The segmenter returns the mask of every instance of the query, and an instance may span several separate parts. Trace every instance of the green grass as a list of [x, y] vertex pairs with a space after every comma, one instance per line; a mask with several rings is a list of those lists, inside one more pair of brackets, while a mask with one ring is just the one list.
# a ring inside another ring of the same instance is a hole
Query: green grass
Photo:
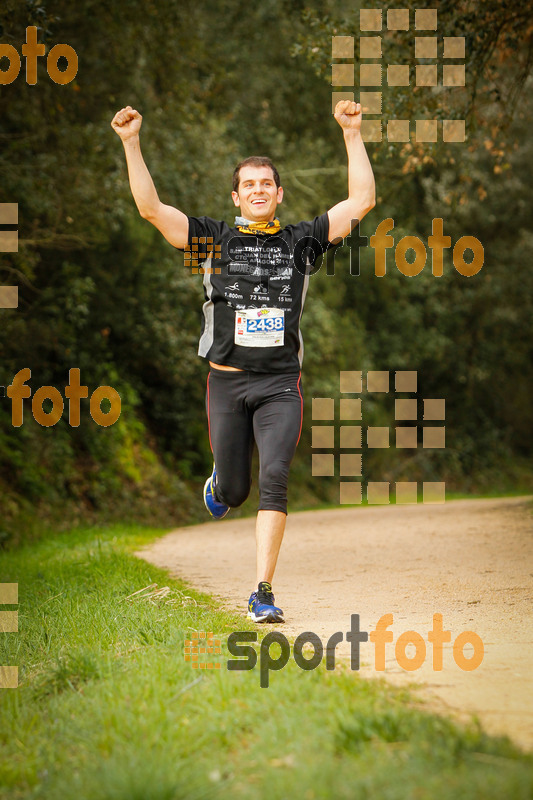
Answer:
[[[367, 503], [366, 490], [363, 490], [363, 498], [361, 503], [352, 505], [348, 504], [339, 505], [338, 499], [334, 500], [321, 500], [317, 502], [309, 502], [309, 493], [304, 493], [301, 500], [292, 501], [289, 497], [289, 513], [296, 513], [302, 511], [313, 511], [336, 510], [349, 508], [354, 509], [364, 507], [378, 508], [381, 506]], [[531, 498], [533, 494], [531, 484], [515, 488], [503, 489], [499, 488], [482, 492], [465, 492], [446, 490], [446, 502], [454, 500], [471, 499], [491, 499], [511, 497], [518, 497]], [[232, 510], [232, 518], [255, 517], [258, 505], [257, 487], [254, 485], [250, 496], [241, 507]], [[396, 505], [394, 486], [391, 486], [389, 505]], [[417, 494], [417, 503], [423, 503], [423, 493], [420, 487]], [[198, 519], [193, 519], [187, 525], [198, 525]], [[198, 486], [197, 493], [200, 494], [202, 487]], [[338, 496], [338, 486], [333, 493]]]
[[[532, 494], [530, 487], [522, 489], [503, 491], [498, 490], [482, 493], [471, 493], [450, 491], [446, 490], [446, 501], [469, 499], [491, 499], [511, 497], [523, 497], [531, 501]], [[310, 511], [337, 510], [340, 508], [347, 508], [354, 509], [364, 507], [370, 507], [375, 508], [384, 507], [377, 504], [369, 504], [363, 495], [362, 503], [356, 505], [346, 504], [341, 505], [337, 502], [322, 502], [315, 505], [302, 504], [302, 505], [293, 504], [289, 509], [293, 513], [301, 511]], [[390, 495], [389, 505], [396, 505], [395, 494], [391, 490]], [[417, 497], [417, 504], [423, 503], [423, 492], [419, 490]], [[254, 512], [251, 508], [247, 515], [252, 516]]]
[[[231, 631], [257, 629], [240, 615], [222, 612], [212, 600], [133, 556], [131, 552], [164, 531], [116, 526], [76, 530], [0, 556], [1, 581], [19, 583], [19, 632], [1, 635], [0, 664], [20, 664], [20, 688], [0, 691], [0, 797], [75, 800], [177, 800], [181, 798], [309, 798], [375, 798], [379, 800], [482, 798], [531, 798], [533, 794], [533, 756], [521, 752], [506, 739], [488, 738], [475, 723], [465, 728], [448, 719], [429, 714], [405, 691], [395, 690], [380, 681], [365, 681], [341, 663], [335, 672], [299, 670], [291, 658], [286, 668], [270, 675], [270, 688], [259, 688], [259, 670], [231, 672], [225, 668], [228, 652], [219, 657], [221, 670], [196, 671], [183, 658], [184, 640], [194, 631], [213, 631], [223, 642]], [[170, 590], [165, 597], [146, 599], [147, 592], [125, 599], [150, 583]]]

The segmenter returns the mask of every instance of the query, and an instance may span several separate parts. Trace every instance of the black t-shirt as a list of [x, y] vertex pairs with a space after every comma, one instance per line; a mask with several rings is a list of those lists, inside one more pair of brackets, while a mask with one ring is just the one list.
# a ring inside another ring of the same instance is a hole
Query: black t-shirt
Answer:
[[215, 363], [256, 372], [283, 373], [299, 371], [303, 358], [303, 342], [299, 325], [311, 272], [316, 260], [332, 245], [328, 242], [329, 216], [325, 213], [313, 220], [287, 226], [275, 234], [246, 234], [228, 226], [226, 222], [206, 217], [189, 217], [189, 248], [193, 257], [197, 254], [196, 263], [204, 268], [204, 296], [202, 330], [197, 354]]

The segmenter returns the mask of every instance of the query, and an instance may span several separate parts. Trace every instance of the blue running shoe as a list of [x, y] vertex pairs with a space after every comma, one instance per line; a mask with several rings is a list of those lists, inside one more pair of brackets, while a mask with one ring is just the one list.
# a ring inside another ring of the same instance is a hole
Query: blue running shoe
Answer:
[[204, 503], [211, 516], [215, 519], [221, 519], [226, 516], [230, 509], [230, 507], [225, 504], [220, 502], [215, 499], [216, 471], [215, 465], [213, 465], [213, 471], [211, 475], [205, 482], [203, 493]]
[[272, 590], [271, 584], [267, 582], [259, 582], [257, 591], [252, 593], [248, 602], [248, 616], [255, 622], [261, 623], [268, 622], [274, 623], [279, 622], [284, 622], [283, 611], [274, 604], [275, 599]]

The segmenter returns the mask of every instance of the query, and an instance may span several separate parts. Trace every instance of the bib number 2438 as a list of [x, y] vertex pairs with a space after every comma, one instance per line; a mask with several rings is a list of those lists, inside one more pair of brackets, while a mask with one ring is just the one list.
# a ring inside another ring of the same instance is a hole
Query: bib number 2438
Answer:
[[241, 311], [236, 311], [235, 324], [235, 344], [243, 346], [260, 347], [282, 346], [284, 341], [284, 309], [268, 308], [248, 309]]

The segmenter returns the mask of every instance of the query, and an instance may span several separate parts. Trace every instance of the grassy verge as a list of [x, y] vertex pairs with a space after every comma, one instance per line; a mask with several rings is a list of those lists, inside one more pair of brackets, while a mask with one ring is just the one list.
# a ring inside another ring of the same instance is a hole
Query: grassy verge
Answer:
[[[450, 491], [446, 491], [446, 502], [454, 500], [472, 500], [523, 497], [531, 502], [532, 495], [531, 488], [529, 487], [521, 490], [517, 489], [505, 491], [494, 491], [482, 493], [473, 493]], [[356, 505], [346, 504], [341, 505], [337, 502], [321, 502], [315, 505], [311, 505], [305, 502], [300, 504], [294, 503], [289, 510], [293, 513], [300, 511], [338, 510], [340, 508], [347, 508], [354, 509], [368, 506], [374, 508], [379, 508], [380, 504], [369, 504], [365, 496], [363, 496], [362, 502]], [[394, 491], [391, 491], [388, 505], [396, 505], [395, 495]], [[423, 504], [423, 493], [419, 490], [417, 496], [417, 504]], [[252, 516], [255, 510], [251, 507], [247, 515]]]
[[[258, 670], [231, 672], [226, 669], [227, 651], [217, 658], [220, 670], [195, 670], [183, 659], [184, 641], [195, 631], [212, 631], [223, 643], [231, 631], [256, 630], [244, 617], [221, 612], [213, 602], [132, 555], [133, 550], [163, 532], [116, 525], [109, 528], [80, 529], [0, 556], [0, 581], [19, 583], [19, 632], [0, 635], [0, 664], [20, 664], [20, 688], [0, 691], [0, 797], [95, 800], [177, 800], [181, 798], [355, 798], [443, 800], [454, 798], [531, 798], [533, 790], [533, 756], [522, 753], [507, 740], [490, 738], [474, 725], [465, 729], [446, 719], [426, 713], [408, 694], [376, 681], [364, 681], [344, 667], [328, 674], [322, 666], [313, 671], [300, 671], [291, 658], [285, 670], [271, 674], [269, 689], [260, 689]], [[170, 590], [157, 596], [153, 590], [132, 594], [152, 583]]]

